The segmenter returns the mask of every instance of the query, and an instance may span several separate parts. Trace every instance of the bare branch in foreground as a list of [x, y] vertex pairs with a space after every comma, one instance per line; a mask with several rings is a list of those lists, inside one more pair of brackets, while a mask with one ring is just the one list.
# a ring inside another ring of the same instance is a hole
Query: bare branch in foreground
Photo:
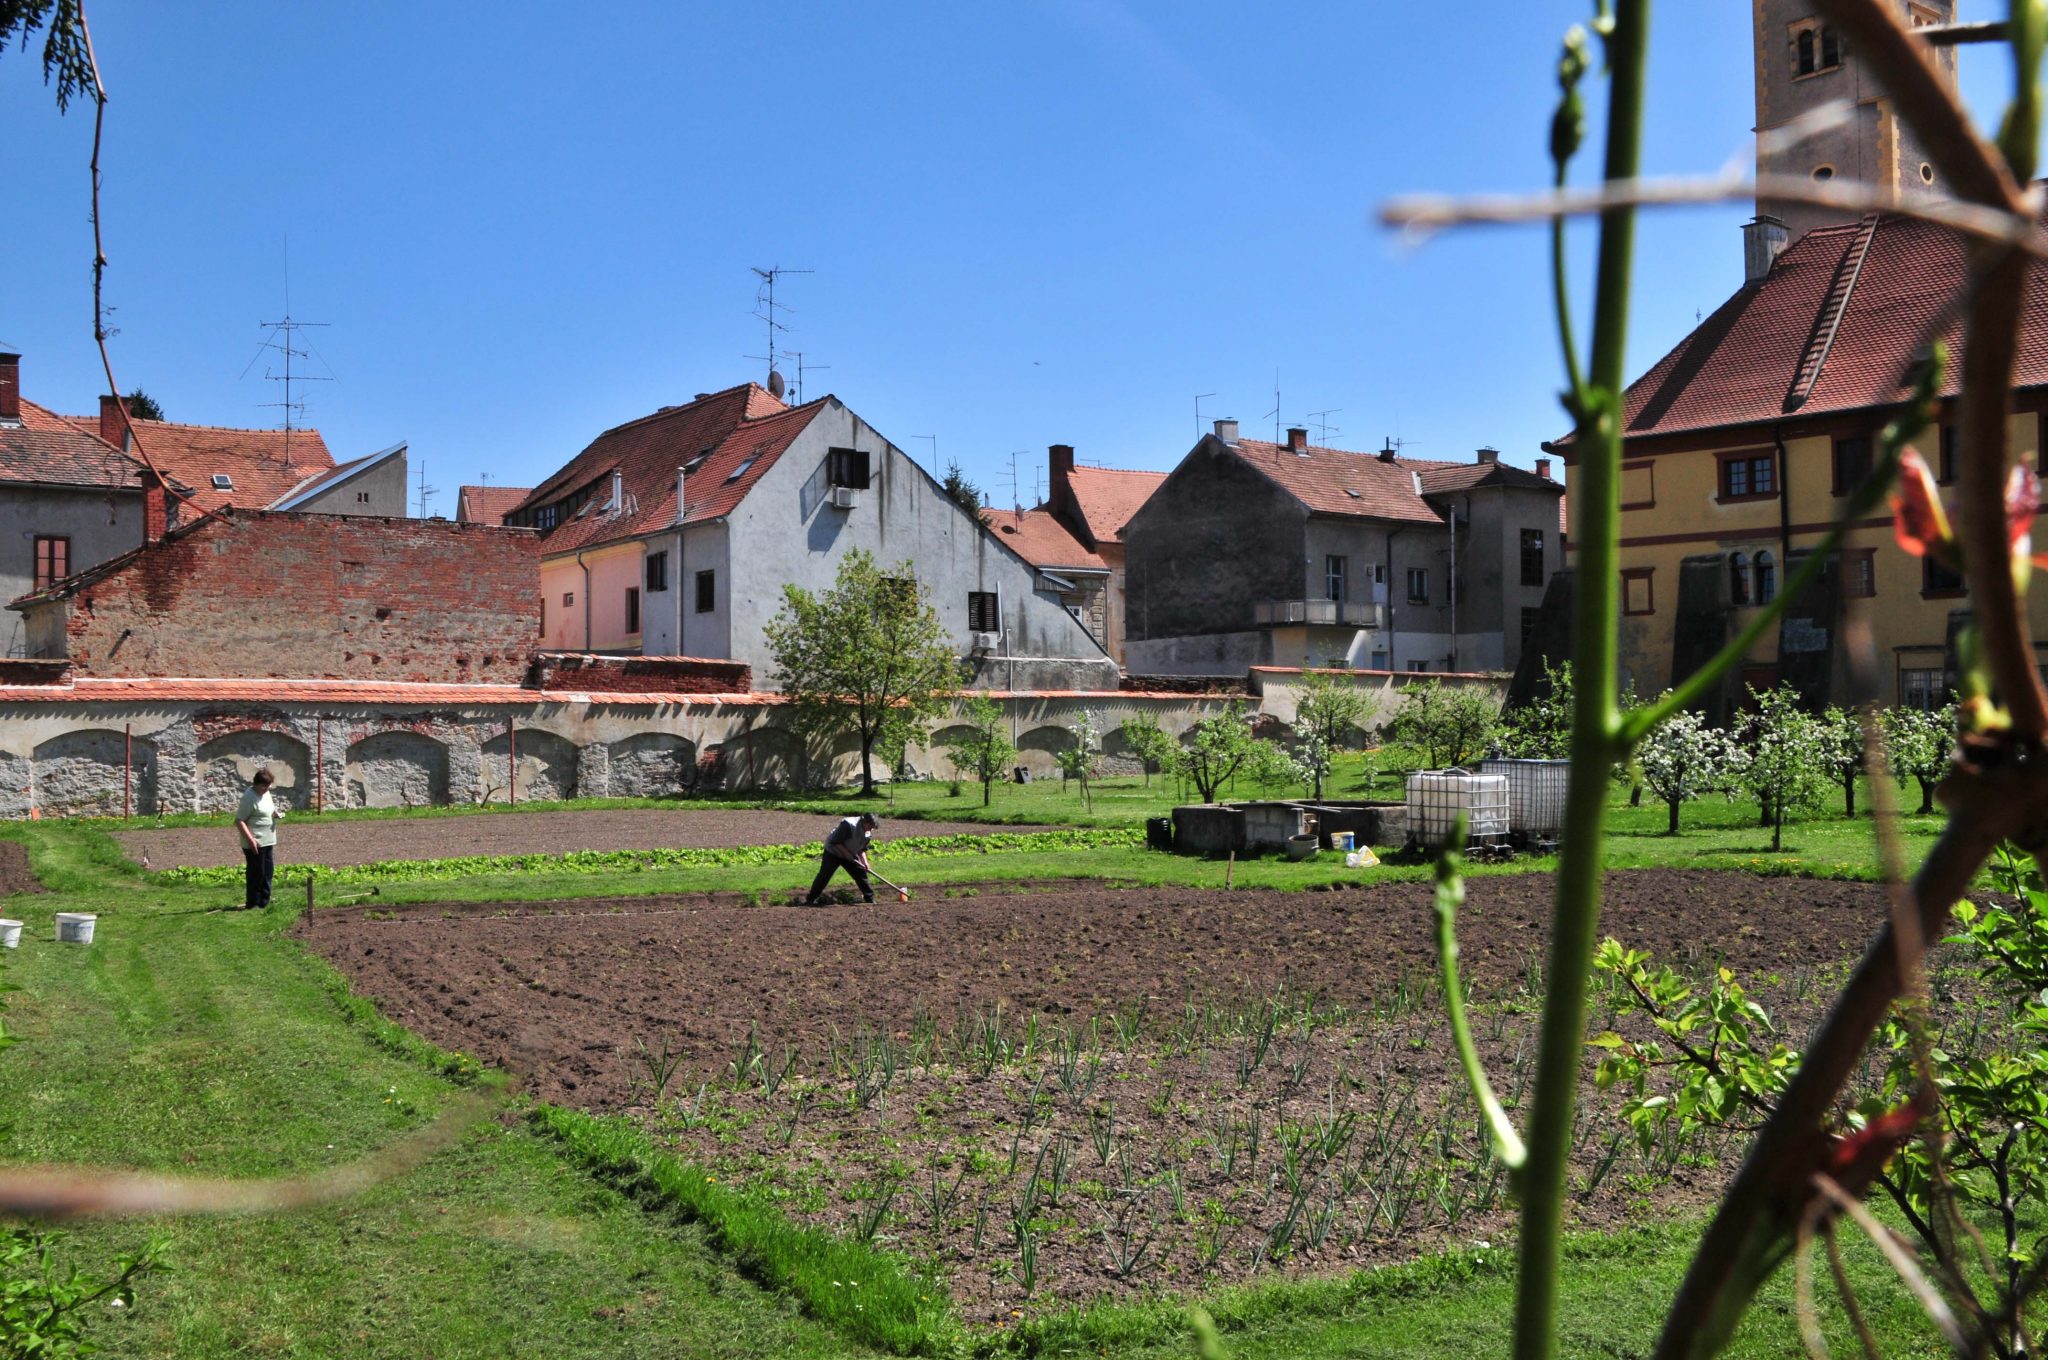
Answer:
[[339, 1201], [405, 1174], [458, 1141], [491, 1107], [485, 1097], [462, 1096], [429, 1125], [354, 1163], [306, 1177], [255, 1181], [110, 1172], [70, 1167], [21, 1167], [0, 1169], [0, 1218], [58, 1221], [91, 1218], [277, 1212]]

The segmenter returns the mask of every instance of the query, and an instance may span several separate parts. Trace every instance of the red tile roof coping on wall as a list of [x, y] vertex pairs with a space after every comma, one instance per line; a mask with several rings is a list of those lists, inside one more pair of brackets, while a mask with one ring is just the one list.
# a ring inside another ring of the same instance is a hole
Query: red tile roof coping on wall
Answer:
[[535, 688], [614, 693], [736, 693], [752, 691], [752, 670], [748, 664], [731, 660], [668, 656], [627, 656], [558, 652], [536, 653], [526, 682]]
[[[237, 703], [353, 705], [523, 706], [539, 703], [582, 703], [645, 706], [769, 707], [788, 702], [780, 693], [609, 692], [571, 689], [539, 689], [510, 685], [474, 685], [328, 680], [142, 678], [131, 679], [81, 677], [63, 684], [0, 684], [0, 704], [107, 702], [161, 703]], [[995, 699], [1178, 699], [1239, 696], [1136, 691], [1065, 690], [987, 691]], [[984, 691], [961, 691], [959, 697], [975, 697]]]
[[1459, 679], [1505, 681], [1511, 673], [1505, 671], [1493, 672], [1400, 671], [1364, 668], [1310, 668], [1255, 665], [1250, 668], [1252, 672], [1260, 674], [1297, 675], [1312, 673], [1338, 675], [1392, 676], [1425, 680], [1450, 678]]

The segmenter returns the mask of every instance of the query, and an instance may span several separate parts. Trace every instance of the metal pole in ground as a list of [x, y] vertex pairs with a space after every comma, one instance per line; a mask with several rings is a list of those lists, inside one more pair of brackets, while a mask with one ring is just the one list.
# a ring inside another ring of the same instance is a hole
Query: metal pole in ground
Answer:
[[306, 880], [306, 910], [310, 916], [315, 906], [315, 874], [309, 869]]
[[132, 723], [124, 725], [124, 792], [123, 815], [124, 819], [132, 816]]
[[508, 747], [508, 805], [516, 806], [516, 744], [515, 717], [508, 715], [507, 725]]

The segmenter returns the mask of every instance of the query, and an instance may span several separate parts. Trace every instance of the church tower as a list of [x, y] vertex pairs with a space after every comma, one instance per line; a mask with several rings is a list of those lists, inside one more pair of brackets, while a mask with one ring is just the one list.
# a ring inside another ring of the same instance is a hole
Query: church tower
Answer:
[[[1849, 180], [1880, 186], [1895, 202], [1946, 195], [1937, 170], [1897, 114], [1893, 102], [1841, 33], [1818, 16], [1809, 0], [1752, 0], [1754, 32], [1757, 174]], [[1745, 228], [1750, 278], [1758, 278], [1781, 247], [1817, 227], [1855, 220], [1858, 214], [1758, 197], [1758, 221]], [[1955, 23], [1957, 0], [1889, 0], [1914, 27]], [[1798, 119], [1837, 102], [1848, 104], [1848, 118], [1790, 140], [1771, 136]], [[1936, 48], [1936, 61], [1952, 89], [1956, 80], [1956, 47]]]

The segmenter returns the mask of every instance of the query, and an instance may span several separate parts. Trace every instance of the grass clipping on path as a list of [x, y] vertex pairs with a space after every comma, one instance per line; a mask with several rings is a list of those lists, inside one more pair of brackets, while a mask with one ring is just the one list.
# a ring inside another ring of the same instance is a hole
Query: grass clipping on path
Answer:
[[744, 1193], [719, 1185], [711, 1174], [660, 1152], [629, 1122], [542, 1105], [530, 1115], [534, 1125], [558, 1138], [574, 1161], [650, 1206], [668, 1207], [702, 1223], [745, 1273], [772, 1287], [790, 1290], [810, 1313], [855, 1338], [901, 1355], [942, 1354], [957, 1329], [943, 1286], [913, 1277], [898, 1260], [861, 1244], [791, 1222], [779, 1210]]
[[[525, 873], [611, 873], [690, 867], [730, 867], [802, 862], [818, 856], [815, 843], [721, 848], [658, 848], [635, 850], [468, 856], [425, 860], [401, 860], [342, 866], [296, 866], [278, 871], [279, 883], [303, 882], [309, 874], [335, 884], [464, 879], [479, 875]], [[1136, 847], [1144, 843], [1143, 832], [1128, 827], [999, 834], [965, 833], [940, 836], [901, 838], [876, 847], [872, 854], [879, 859]], [[176, 867], [155, 875], [158, 881], [170, 886], [225, 887], [241, 884], [246, 870], [240, 865]]]

